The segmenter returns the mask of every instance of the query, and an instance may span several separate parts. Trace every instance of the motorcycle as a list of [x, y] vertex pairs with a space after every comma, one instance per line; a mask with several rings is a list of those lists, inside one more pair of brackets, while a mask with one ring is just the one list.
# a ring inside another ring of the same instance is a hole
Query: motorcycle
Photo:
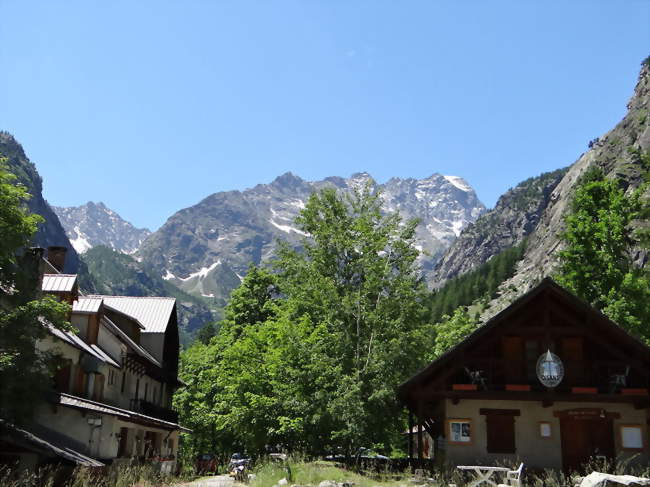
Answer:
[[230, 476], [234, 477], [234, 480], [238, 482], [246, 482], [248, 479], [248, 471], [250, 463], [250, 459], [236, 453], [231, 458], [230, 463], [228, 469]]

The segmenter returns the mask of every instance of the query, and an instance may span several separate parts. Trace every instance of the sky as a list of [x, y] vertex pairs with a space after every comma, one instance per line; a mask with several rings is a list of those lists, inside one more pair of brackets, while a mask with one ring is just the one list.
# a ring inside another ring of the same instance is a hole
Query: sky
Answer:
[[0, 0], [0, 128], [14, 134], [44, 179], [44, 196], [52, 205], [71, 206], [99, 200], [139, 227], [158, 228], [169, 216], [215, 192], [248, 188], [290, 171], [309, 181], [367, 171], [380, 183], [392, 177], [425, 178], [436, 172], [465, 178], [489, 208], [506, 189], [531, 176], [571, 164], [586, 150], [588, 141], [608, 131], [623, 117], [643, 59], [650, 54], [650, 0], [602, 1], [456, 1], [308, 0], [46, 1]]

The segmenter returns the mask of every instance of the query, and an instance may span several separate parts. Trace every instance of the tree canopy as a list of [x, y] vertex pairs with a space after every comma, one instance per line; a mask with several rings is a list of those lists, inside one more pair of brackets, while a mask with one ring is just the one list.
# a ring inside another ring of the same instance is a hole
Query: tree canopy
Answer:
[[640, 190], [627, 194], [616, 179], [606, 178], [598, 168], [585, 173], [570, 204], [570, 211], [565, 218], [566, 230], [560, 235], [566, 246], [559, 254], [561, 265], [559, 274], [556, 278], [559, 283], [593, 305], [629, 331], [650, 341], [650, 290], [647, 271], [634, 265], [632, 258], [632, 249], [638, 244], [631, 223], [645, 212]]
[[68, 307], [49, 297], [40, 296], [38, 273], [38, 256], [26, 250], [42, 218], [29, 213], [24, 204], [29, 196], [24, 187], [14, 184], [15, 178], [0, 161], [0, 258], [0, 391], [0, 418], [19, 423], [28, 421], [34, 408], [44, 391], [48, 389], [50, 381], [48, 369], [56, 365], [52, 355], [36, 350], [36, 341], [45, 337], [47, 332], [44, 323], [61, 328], [67, 327], [65, 317]]
[[426, 319], [425, 288], [418, 275], [414, 238], [415, 222], [402, 222], [397, 214], [382, 214], [379, 196], [366, 187], [345, 198], [329, 188], [312, 195], [295, 223], [308, 235], [298, 250], [283, 246], [272, 271], [252, 267], [239, 288], [234, 291], [218, 334], [206, 344], [196, 344], [182, 355], [182, 379], [189, 384], [175, 399], [183, 420], [196, 431], [190, 450], [218, 446], [223, 440], [253, 453], [263, 451], [266, 446], [279, 444], [289, 449], [312, 453], [338, 452], [351, 453], [361, 446], [387, 450], [402, 444], [401, 431], [404, 426], [401, 407], [396, 401], [395, 388], [422, 365], [433, 343], [433, 331]]

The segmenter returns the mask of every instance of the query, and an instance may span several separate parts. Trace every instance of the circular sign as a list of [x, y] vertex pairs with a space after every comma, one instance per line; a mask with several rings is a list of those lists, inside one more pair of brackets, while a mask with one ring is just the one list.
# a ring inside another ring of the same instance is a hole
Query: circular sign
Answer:
[[560, 384], [564, 376], [564, 368], [561, 360], [559, 357], [548, 350], [547, 352], [541, 355], [538, 359], [536, 368], [538, 380], [545, 386], [551, 388], [555, 387]]

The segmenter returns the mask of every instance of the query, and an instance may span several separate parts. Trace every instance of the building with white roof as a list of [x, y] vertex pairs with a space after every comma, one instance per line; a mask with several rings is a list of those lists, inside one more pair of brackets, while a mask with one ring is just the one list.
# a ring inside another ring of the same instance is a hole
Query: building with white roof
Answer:
[[[75, 332], [61, 331], [44, 322], [50, 331], [49, 337], [36, 344], [41, 350], [58, 353], [61, 364], [53, 380], [55, 393], [36, 409], [35, 426], [24, 430], [0, 423], [0, 457], [13, 457], [25, 466], [35, 466], [56, 456], [61, 460], [88, 466], [96, 466], [137, 460], [153, 462], [163, 470], [170, 471], [175, 468], [180, 430], [184, 429], [178, 423], [178, 414], [172, 410], [172, 394], [181, 385], [177, 378], [179, 353], [179, 342], [175, 299], [151, 297], [84, 296], [79, 294], [76, 275], [58, 274], [56, 268], [44, 262], [49, 272], [42, 275], [42, 291], [71, 304], [70, 320]], [[14, 452], [2, 450], [5, 444], [15, 445]], [[74, 452], [63, 456], [56, 454], [61, 451]]]

